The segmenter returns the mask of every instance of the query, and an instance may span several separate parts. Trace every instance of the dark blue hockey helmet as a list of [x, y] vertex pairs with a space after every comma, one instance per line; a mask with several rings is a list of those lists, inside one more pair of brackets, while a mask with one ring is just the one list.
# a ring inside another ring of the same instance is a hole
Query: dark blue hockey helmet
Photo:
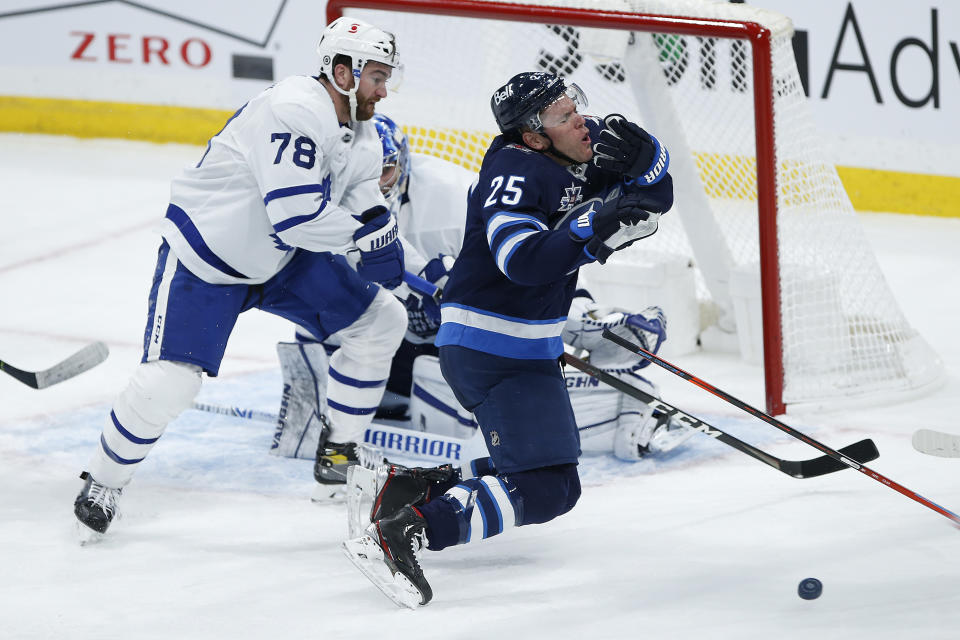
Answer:
[[525, 126], [536, 132], [542, 131], [544, 124], [540, 118], [540, 113], [566, 94], [572, 98], [578, 107], [585, 107], [587, 103], [586, 98], [581, 89], [574, 83], [567, 84], [562, 77], [547, 72], [523, 72], [512, 77], [506, 84], [495, 91], [491, 99], [491, 109], [502, 134], [517, 130]]

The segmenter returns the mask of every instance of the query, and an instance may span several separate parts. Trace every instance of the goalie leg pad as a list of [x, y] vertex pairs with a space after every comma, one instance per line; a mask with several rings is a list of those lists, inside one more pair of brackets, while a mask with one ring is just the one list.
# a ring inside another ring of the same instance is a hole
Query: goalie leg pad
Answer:
[[116, 399], [102, 432], [99, 444], [87, 469], [97, 482], [111, 488], [122, 488], [130, 481], [139, 463], [143, 460], [164, 431], [168, 423], [191, 405], [201, 386], [201, 370], [199, 366], [163, 360], [139, 364], [127, 386]]
[[421, 355], [414, 360], [409, 409], [412, 429], [464, 439], [472, 438], [477, 432], [478, 426], [472, 414], [462, 407], [441, 373], [439, 358], [428, 355]]
[[324, 346], [316, 342], [298, 342], [294, 343], [277, 343], [277, 351], [283, 377], [283, 386], [280, 409], [270, 453], [275, 455], [314, 460], [319, 441], [322, 424], [320, 417], [326, 396], [328, 360]]

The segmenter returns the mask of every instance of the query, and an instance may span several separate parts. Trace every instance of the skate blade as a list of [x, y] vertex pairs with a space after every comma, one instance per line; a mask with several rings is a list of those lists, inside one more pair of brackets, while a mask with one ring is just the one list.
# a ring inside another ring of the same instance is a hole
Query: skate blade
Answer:
[[347, 473], [346, 490], [348, 537], [352, 539], [361, 536], [364, 530], [370, 523], [369, 516], [376, 493], [376, 472], [357, 465], [349, 468]]
[[106, 536], [105, 534], [96, 531], [76, 520], [75, 525], [79, 543], [82, 546], [94, 545], [102, 541]]
[[315, 483], [311, 497], [311, 501], [316, 504], [342, 504], [346, 498], [346, 485], [340, 484], [325, 484]]
[[413, 609], [419, 608], [422, 604], [422, 594], [401, 572], [393, 572], [385, 560], [380, 546], [367, 534], [362, 536], [343, 542], [341, 546], [345, 554], [356, 567], [386, 596], [398, 606]]

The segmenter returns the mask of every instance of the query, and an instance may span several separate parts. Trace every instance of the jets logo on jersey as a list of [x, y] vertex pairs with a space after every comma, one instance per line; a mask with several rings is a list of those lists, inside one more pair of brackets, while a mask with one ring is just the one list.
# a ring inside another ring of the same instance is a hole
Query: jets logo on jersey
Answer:
[[568, 211], [581, 202], [583, 198], [580, 186], [573, 185], [564, 188], [565, 194], [561, 199], [560, 203], [559, 212], [564, 212]]

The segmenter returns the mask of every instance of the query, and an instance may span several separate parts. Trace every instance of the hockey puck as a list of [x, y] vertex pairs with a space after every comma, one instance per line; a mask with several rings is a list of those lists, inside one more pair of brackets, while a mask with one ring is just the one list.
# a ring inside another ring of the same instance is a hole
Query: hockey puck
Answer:
[[818, 598], [822, 593], [823, 586], [819, 579], [813, 578], [806, 578], [799, 583], [798, 590], [798, 594], [802, 599], [811, 600]]

